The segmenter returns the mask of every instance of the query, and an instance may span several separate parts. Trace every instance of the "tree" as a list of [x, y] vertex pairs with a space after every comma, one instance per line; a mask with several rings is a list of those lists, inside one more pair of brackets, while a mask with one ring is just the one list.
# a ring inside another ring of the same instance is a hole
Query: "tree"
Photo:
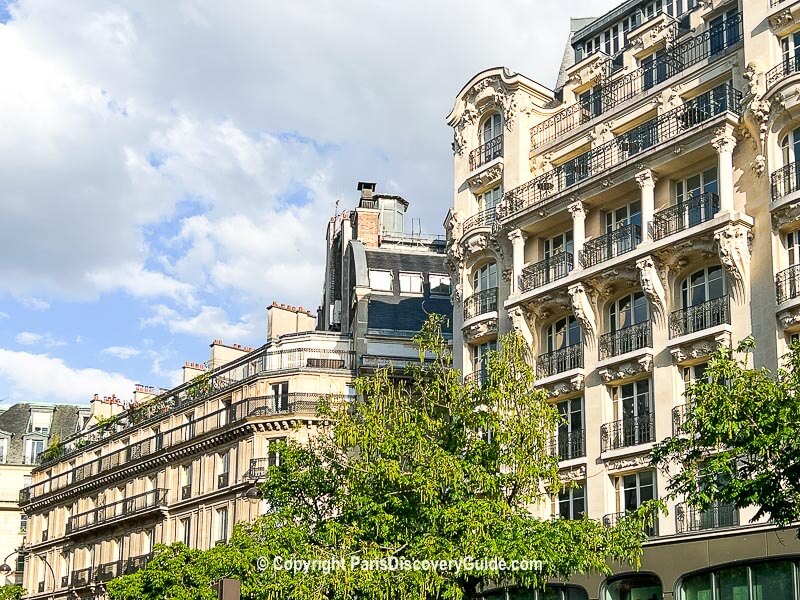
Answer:
[[702, 377], [687, 387], [685, 416], [677, 435], [658, 444], [654, 450], [654, 463], [671, 474], [670, 487], [672, 495], [685, 497], [686, 503], [706, 511], [718, 505], [732, 505], [738, 508], [759, 507], [753, 521], [766, 516], [782, 527], [800, 519], [800, 345], [794, 344], [775, 374], [766, 368], [756, 369], [748, 366], [754, 343], [749, 337], [734, 350], [721, 347], [713, 354]]
[[20, 600], [24, 593], [24, 587], [20, 585], [4, 585], [0, 587], [0, 600]]
[[[349, 405], [324, 405], [319, 414], [326, 423], [308, 445], [281, 443], [279, 465], [269, 468], [261, 491], [269, 513], [252, 523], [239, 525], [229, 545], [208, 551], [210, 579], [227, 575], [241, 579], [245, 598], [349, 599], [476, 598], [481, 587], [489, 581], [541, 588], [549, 578], [567, 578], [578, 572], [609, 572], [609, 561], [622, 561], [638, 565], [645, 528], [652, 520], [654, 506], [649, 504], [609, 528], [591, 519], [559, 520], [538, 518], [536, 508], [547, 503], [560, 488], [557, 458], [548, 450], [560, 418], [542, 391], [537, 391], [522, 339], [513, 335], [503, 338], [500, 352], [489, 355], [485, 383], [464, 385], [451, 363], [439, 316], [430, 318], [417, 338], [422, 360], [409, 370], [410, 380], [400, 381], [387, 370], [356, 382], [361, 399]], [[165, 585], [153, 571], [165, 568], [155, 561], [135, 576], [142, 584], [135, 588], [121, 583], [108, 586], [113, 600], [206, 597]], [[455, 566], [464, 557], [529, 561], [528, 569], [511, 572], [493, 563], [458, 571]], [[286, 558], [319, 562], [307, 572], [295, 573], [273, 567], [285, 565]], [[423, 560], [446, 561], [448, 569], [424, 568]], [[364, 569], [402, 562], [411, 570]], [[343, 561], [336, 569], [330, 559]]]

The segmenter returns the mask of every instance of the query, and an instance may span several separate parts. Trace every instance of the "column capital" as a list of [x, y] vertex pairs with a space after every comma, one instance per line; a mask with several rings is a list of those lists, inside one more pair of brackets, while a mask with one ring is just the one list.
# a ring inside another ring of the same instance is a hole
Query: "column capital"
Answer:
[[575, 199], [567, 207], [568, 211], [572, 214], [572, 219], [581, 218], [585, 218], [586, 214], [586, 210], [582, 201]]
[[524, 242], [526, 238], [525, 234], [519, 228], [515, 228], [510, 231], [507, 235], [508, 239], [514, 244]]
[[726, 153], [732, 153], [737, 143], [737, 139], [733, 134], [732, 130], [726, 127], [721, 127], [715, 131], [715, 136], [712, 141], [712, 145], [719, 154]]
[[655, 172], [648, 168], [635, 173], [635, 179], [639, 187], [643, 189], [644, 188], [649, 187], [653, 188], [658, 180], [658, 178]]

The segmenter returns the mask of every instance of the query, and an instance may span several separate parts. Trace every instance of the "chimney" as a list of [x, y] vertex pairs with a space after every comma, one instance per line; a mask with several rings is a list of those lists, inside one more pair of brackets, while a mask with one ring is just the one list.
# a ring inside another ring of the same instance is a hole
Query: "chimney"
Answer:
[[361, 193], [361, 200], [371, 200], [375, 191], [376, 187], [376, 183], [372, 182], [364, 182], [362, 181], [357, 183], [357, 188]]
[[380, 226], [380, 214], [377, 200], [373, 196], [376, 188], [376, 184], [371, 182], [358, 182], [357, 188], [361, 193], [360, 203], [354, 212], [353, 227], [355, 238], [363, 243], [365, 247], [371, 247], [375, 248], [379, 246]]

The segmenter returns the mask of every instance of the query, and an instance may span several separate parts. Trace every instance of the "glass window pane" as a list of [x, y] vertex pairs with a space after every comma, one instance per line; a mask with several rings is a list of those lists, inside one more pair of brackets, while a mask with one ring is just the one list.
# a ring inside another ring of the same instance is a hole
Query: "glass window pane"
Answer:
[[711, 577], [710, 572], [690, 577], [684, 579], [681, 584], [681, 600], [713, 600]]
[[717, 600], [749, 600], [747, 567], [734, 567], [721, 570], [717, 576]]
[[793, 589], [792, 564], [786, 560], [777, 562], [769, 562], [756, 565], [751, 568], [753, 592], [752, 600], [768, 600], [780, 598], [792, 599], [794, 594]]

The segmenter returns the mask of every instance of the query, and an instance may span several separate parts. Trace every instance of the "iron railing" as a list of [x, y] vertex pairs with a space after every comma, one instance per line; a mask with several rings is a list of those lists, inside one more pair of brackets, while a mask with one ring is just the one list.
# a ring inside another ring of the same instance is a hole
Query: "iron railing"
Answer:
[[258, 480], [265, 477], [267, 470], [271, 464], [270, 460], [267, 458], [256, 458], [250, 459], [249, 468], [245, 478], [252, 480]]
[[582, 266], [588, 268], [634, 250], [641, 241], [641, 226], [634, 224], [627, 224], [608, 233], [586, 241], [580, 256]]
[[670, 338], [674, 338], [724, 324], [730, 324], [730, 306], [728, 294], [699, 304], [672, 312], [669, 319]]
[[500, 217], [505, 218], [527, 209], [542, 206], [559, 193], [597, 175], [608, 175], [610, 169], [670, 140], [728, 111], [740, 116], [741, 110], [741, 93], [734, 89], [730, 83], [726, 83], [686, 102], [682, 105], [648, 121], [619, 136], [564, 163], [505, 193], [500, 208]]
[[655, 421], [653, 412], [643, 414], [601, 425], [601, 451], [603, 452], [649, 443], [655, 441]]
[[543, 260], [523, 268], [522, 272], [519, 278], [519, 287], [522, 292], [529, 291], [565, 277], [569, 274], [573, 267], [573, 253], [561, 252]]
[[164, 488], [158, 488], [119, 501], [113, 502], [73, 516], [68, 519], [66, 525], [66, 531], [67, 535], [110, 522], [134, 517], [143, 512], [167, 505], [167, 497], [169, 490]]
[[132, 557], [124, 561], [124, 574], [131, 574], [143, 569], [152, 558], [152, 553]]
[[559, 460], [569, 460], [585, 456], [585, 431], [581, 429], [568, 432], [559, 432], [553, 439], [551, 443], [550, 449], [551, 455], [558, 456]]
[[463, 230], [465, 233], [475, 228], [491, 226], [495, 223], [496, 209], [493, 207], [482, 211], [472, 216], [465, 220]]
[[93, 568], [91, 567], [71, 571], [70, 584], [71, 586], [76, 588], [89, 586], [93, 581]]
[[785, 58], [777, 65], [769, 70], [766, 75], [766, 84], [768, 88], [782, 79], [794, 73], [800, 72], [800, 56], [790, 56]]
[[652, 347], [652, 324], [650, 319], [603, 335], [598, 339], [599, 359], [601, 360], [642, 349]]
[[[615, 526], [627, 513], [626, 511], [607, 514], [603, 516], [603, 525], [607, 527]], [[652, 524], [645, 526], [645, 533], [650, 537], [658, 536], [658, 512], [654, 510]]]
[[489, 163], [496, 158], [503, 156], [503, 135], [499, 135], [477, 147], [470, 152], [469, 157], [470, 170], [474, 170], [485, 164]]
[[655, 213], [649, 228], [650, 237], [655, 241], [659, 240], [694, 226], [711, 220], [720, 209], [720, 201], [717, 194], [707, 192], [681, 201], [672, 206]]
[[464, 320], [492, 312], [497, 311], [498, 303], [498, 289], [496, 287], [483, 290], [478, 292], [465, 299], [463, 304], [464, 316]]
[[228, 486], [229, 480], [229, 473], [225, 472], [218, 475], [217, 480], [217, 490]]
[[705, 530], [732, 527], [739, 525], [739, 517], [737, 508], [731, 504], [716, 504], [704, 511], [685, 503], [675, 505], [676, 532], [681, 533], [701, 531]]
[[124, 564], [122, 560], [115, 561], [101, 564], [95, 569], [95, 581], [100, 582], [107, 582], [121, 575]]
[[533, 147], [539, 147], [557, 139], [562, 135], [582, 125], [678, 74], [696, 64], [738, 43], [743, 36], [742, 14], [736, 14], [727, 19], [717, 27], [713, 27], [698, 35], [681, 42], [651, 62], [631, 72], [610, 80], [611, 71], [607, 67], [599, 85], [590, 98], [567, 107], [531, 128], [531, 136]]
[[563, 372], [583, 367], [583, 346], [581, 342], [553, 351], [538, 356], [536, 362], [537, 377], [540, 379], [554, 375]]
[[800, 265], [794, 265], [779, 272], [775, 277], [776, 285], [776, 292], [777, 302], [780, 303], [790, 299], [794, 299], [800, 297]]
[[773, 202], [800, 189], [800, 169], [798, 169], [798, 162], [792, 162], [777, 170], [771, 174], [771, 195]]
[[186, 500], [190, 498], [191, 498], [191, 494], [192, 488], [191, 484], [188, 484], [181, 487], [181, 500]]
[[478, 386], [482, 386], [485, 382], [487, 378], [488, 374], [485, 369], [478, 369], [469, 374], [465, 375], [463, 379], [465, 384], [474, 384]]
[[672, 409], [672, 431], [674, 437], [682, 433], [682, 429], [687, 420], [690, 407], [690, 403], [684, 403], [684, 404], [677, 406]]

